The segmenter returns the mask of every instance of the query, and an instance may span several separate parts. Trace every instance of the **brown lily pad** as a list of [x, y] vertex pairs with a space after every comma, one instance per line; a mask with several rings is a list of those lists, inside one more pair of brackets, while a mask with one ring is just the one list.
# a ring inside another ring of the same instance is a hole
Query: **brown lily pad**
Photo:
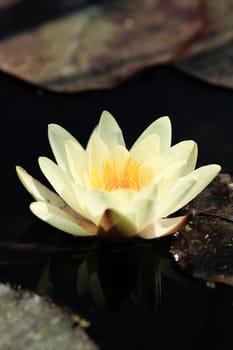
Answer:
[[187, 209], [192, 210], [194, 215], [190, 222], [177, 234], [173, 236], [170, 250], [176, 262], [187, 272], [193, 276], [202, 279], [213, 282], [219, 282], [233, 286], [233, 195], [231, 177], [227, 175], [221, 175], [191, 203]]
[[[23, 3], [28, 1], [21, 0], [21, 18], [17, 17], [17, 6], [11, 6], [12, 17], [8, 15], [8, 23], [5, 19], [4, 10], [0, 11], [0, 23], [4, 23], [4, 32], [1, 36], [0, 47], [0, 69], [30, 82], [52, 90], [68, 92], [91, 89], [108, 88], [116, 85], [144, 67], [161, 63], [171, 62], [176, 56], [177, 52], [199, 32], [203, 22], [200, 13], [200, 0], [169, 0], [165, 1], [147, 0], [77, 1], [73, 1], [72, 11], [66, 11], [65, 15], [56, 10], [57, 5], [60, 9], [68, 7], [65, 0], [53, 2], [53, 17], [50, 21], [46, 13], [46, 9], [42, 5], [43, 15], [40, 22], [37, 26], [29, 21], [32, 17], [40, 18], [39, 7], [35, 7], [27, 12], [25, 27], [22, 26], [23, 10]], [[36, 9], [37, 13], [31, 13]]]
[[205, 0], [203, 8], [206, 25], [205, 29], [191, 45], [180, 52], [179, 59], [176, 66], [186, 72], [214, 84], [226, 87], [233, 88], [233, 0]]
[[18, 1], [20, 0], [0, 0], [0, 8], [3, 7], [8, 6], [17, 2]]

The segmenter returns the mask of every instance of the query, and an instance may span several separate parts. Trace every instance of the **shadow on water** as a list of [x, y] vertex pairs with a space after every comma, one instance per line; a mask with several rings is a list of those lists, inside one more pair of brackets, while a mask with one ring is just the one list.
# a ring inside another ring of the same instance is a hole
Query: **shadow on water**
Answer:
[[0, 240], [0, 276], [2, 280], [34, 290], [40, 294], [55, 296], [63, 295], [68, 293], [65, 303], [69, 305], [69, 301], [76, 296], [77, 298], [85, 295], [89, 295], [99, 310], [104, 311], [117, 309], [129, 300], [148, 312], [155, 312], [161, 296], [161, 271], [170, 270], [174, 273], [168, 251], [168, 245], [166, 240], [146, 241], [138, 239], [112, 241], [96, 238], [78, 238], [67, 235], [37, 220], [21, 234], [17, 233], [13, 240]]

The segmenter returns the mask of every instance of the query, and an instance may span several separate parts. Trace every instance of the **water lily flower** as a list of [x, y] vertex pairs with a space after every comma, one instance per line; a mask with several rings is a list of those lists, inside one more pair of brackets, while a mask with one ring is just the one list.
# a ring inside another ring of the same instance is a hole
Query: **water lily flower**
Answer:
[[186, 216], [169, 217], [183, 207], [203, 190], [212, 180], [220, 170], [220, 166], [215, 164], [205, 166], [195, 169], [197, 157], [197, 144], [192, 141], [182, 141], [171, 147], [171, 125], [169, 117], [162, 117], [154, 121], [139, 137], [130, 149], [126, 148], [121, 129], [114, 118], [108, 112], [104, 111], [101, 116], [99, 123], [92, 133], [85, 150], [74, 137], [59, 125], [53, 124], [48, 125], [48, 138], [57, 163], [45, 157], [39, 157], [40, 169], [55, 191], [50, 190], [30, 175], [20, 166], [16, 167], [19, 178], [35, 200], [29, 207], [36, 216], [59, 229], [76, 236], [90, 236], [97, 235], [107, 237], [122, 237], [127, 238], [137, 236], [147, 239], [156, 238], [173, 233], [186, 221]]

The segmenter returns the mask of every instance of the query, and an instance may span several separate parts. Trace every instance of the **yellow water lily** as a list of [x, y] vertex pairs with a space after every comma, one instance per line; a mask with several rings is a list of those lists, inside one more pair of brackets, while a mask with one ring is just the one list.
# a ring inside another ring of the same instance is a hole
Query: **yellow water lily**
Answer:
[[23, 184], [36, 201], [30, 204], [30, 209], [36, 216], [59, 229], [76, 236], [91, 236], [96, 235], [110, 237], [129, 237], [138, 236], [148, 239], [160, 237], [175, 232], [185, 221], [186, 216], [168, 217], [184, 206], [203, 190], [212, 180], [220, 170], [220, 166], [215, 164], [204, 166], [195, 170], [197, 155], [197, 144], [192, 141], [183, 141], [171, 147], [171, 123], [169, 117], [162, 117], [154, 121], [140, 136], [129, 150], [126, 148], [121, 129], [111, 114], [105, 111], [101, 115], [99, 123], [92, 133], [85, 150], [74, 137], [59, 125], [53, 124], [48, 125], [48, 138], [57, 163], [45, 157], [39, 157], [39, 165], [41, 170], [56, 192], [54, 192], [43, 185], [19, 166], [16, 167], [18, 175]]

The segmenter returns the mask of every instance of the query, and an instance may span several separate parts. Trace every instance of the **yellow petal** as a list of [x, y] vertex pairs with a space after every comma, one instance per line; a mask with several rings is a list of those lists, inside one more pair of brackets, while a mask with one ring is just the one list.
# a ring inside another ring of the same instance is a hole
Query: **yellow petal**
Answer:
[[94, 130], [88, 142], [87, 149], [89, 153], [89, 147], [93, 137], [97, 137], [99, 138], [105, 143], [109, 150], [110, 150], [116, 146], [119, 145], [125, 146], [125, 144], [121, 129], [120, 128], [114, 117], [108, 112], [107, 111], [103, 111], [102, 115], [101, 115], [99, 123], [95, 129]]
[[133, 146], [133, 148], [139, 143], [147, 136], [151, 134], [155, 134], [159, 136], [160, 138], [160, 147], [161, 153], [166, 152], [169, 148], [171, 144], [171, 123], [169, 117], [166, 116], [164, 117], [159, 118], [149, 125], [136, 141]]
[[74, 218], [63, 210], [54, 206], [49, 203], [41, 202], [35, 202], [31, 203], [30, 208], [34, 215], [38, 217], [42, 220], [55, 227], [65, 232], [78, 236], [89, 236], [94, 234], [90, 232], [89, 232], [80, 226], [79, 222]]
[[87, 185], [86, 182], [87, 175], [89, 171], [88, 164], [88, 158], [86, 152], [77, 142], [73, 142], [72, 140], [69, 140], [65, 142], [65, 144], [66, 154], [69, 167], [73, 181], [78, 184], [85, 186]]
[[138, 234], [141, 238], [148, 239], [152, 239], [157, 238], [168, 235], [174, 233], [182, 227], [183, 227], [188, 219], [188, 215], [177, 217], [157, 220], [153, 222], [141, 232]]
[[16, 167], [17, 174], [19, 178], [27, 190], [32, 196], [35, 200], [49, 202], [59, 207], [63, 207], [66, 203], [55, 193], [42, 184], [37, 180], [30, 175], [26, 170], [19, 166]]

